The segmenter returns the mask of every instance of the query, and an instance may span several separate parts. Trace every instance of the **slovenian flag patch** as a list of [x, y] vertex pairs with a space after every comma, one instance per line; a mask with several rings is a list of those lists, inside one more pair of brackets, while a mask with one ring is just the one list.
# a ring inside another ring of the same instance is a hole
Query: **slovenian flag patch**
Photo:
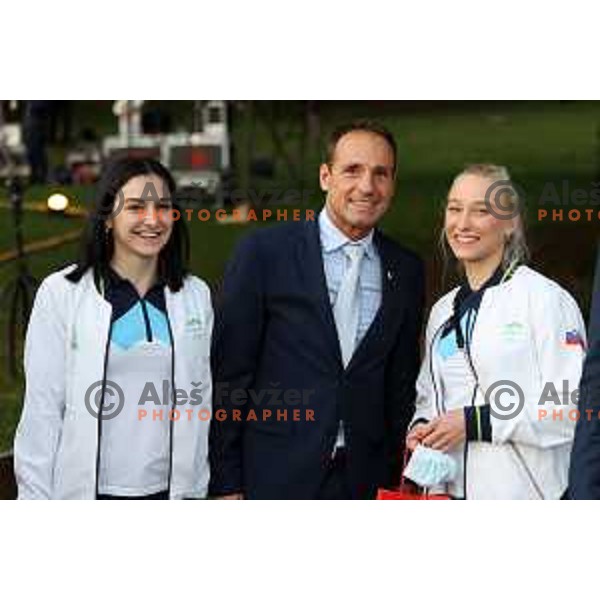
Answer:
[[566, 332], [565, 337], [565, 345], [568, 347], [576, 347], [578, 346], [585, 350], [585, 344], [583, 339], [580, 333], [575, 329]]

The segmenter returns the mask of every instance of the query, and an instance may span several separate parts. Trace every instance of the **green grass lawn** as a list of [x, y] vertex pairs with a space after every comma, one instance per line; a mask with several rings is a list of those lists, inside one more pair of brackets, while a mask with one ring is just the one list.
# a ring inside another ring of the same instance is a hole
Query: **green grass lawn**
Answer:
[[[440, 224], [442, 203], [453, 176], [466, 164], [472, 162], [494, 162], [508, 166], [518, 184], [525, 190], [529, 205], [530, 240], [536, 266], [569, 287], [586, 310], [589, 303], [597, 223], [586, 225], [575, 223], [536, 223], [537, 201], [546, 183], [568, 179], [572, 187], [590, 188], [597, 175], [598, 142], [597, 133], [600, 102], [550, 103], [519, 102], [515, 103], [412, 105], [411, 110], [384, 103], [323, 103], [321, 107], [323, 134], [334, 123], [351, 118], [377, 115], [396, 134], [399, 145], [398, 181], [396, 199], [383, 224], [384, 231], [423, 255], [430, 265], [430, 298], [439, 295], [439, 266], [433, 257]], [[221, 277], [225, 263], [238, 239], [259, 225], [241, 226], [193, 221], [190, 225], [192, 248], [192, 270], [214, 286]], [[9, 449], [20, 410], [22, 382], [10, 382], [0, 365], [0, 451]], [[24, 222], [25, 238], [30, 241], [60, 234], [82, 225], [81, 220], [56, 218], [43, 214], [27, 213]], [[78, 245], [71, 243], [64, 247], [31, 257], [28, 264], [38, 281], [53, 270], [75, 259]], [[317, 209], [323, 200], [318, 188], [317, 170], [320, 156], [315, 149], [308, 158], [306, 172], [311, 174], [302, 185], [313, 192], [309, 206]], [[271, 182], [253, 180], [253, 185], [282, 188], [299, 186], [287, 174], [283, 160], [276, 159], [276, 179]], [[253, 149], [255, 156], [267, 156], [274, 150], [265, 128], [259, 122], [255, 128]], [[9, 211], [0, 209], [0, 252], [12, 248], [12, 228]], [[90, 189], [76, 188], [67, 191], [82, 205], [90, 199]], [[27, 200], [44, 200], [48, 194], [48, 187], [28, 189]], [[4, 339], [5, 312], [0, 312], [0, 364], [5, 361]], [[300, 138], [300, 127], [289, 122], [285, 138], [292, 142]], [[0, 287], [14, 274], [14, 265], [0, 266]], [[104, 112], [98, 129], [107, 131], [114, 123]], [[83, 113], [91, 108], [77, 108]], [[236, 140], [241, 132], [233, 131]]]

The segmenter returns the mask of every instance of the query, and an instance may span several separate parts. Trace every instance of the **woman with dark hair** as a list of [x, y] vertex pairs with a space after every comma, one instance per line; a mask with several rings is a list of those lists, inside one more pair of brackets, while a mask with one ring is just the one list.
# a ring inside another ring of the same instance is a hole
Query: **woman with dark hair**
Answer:
[[210, 342], [213, 318], [209, 289], [203, 281], [187, 273], [189, 245], [186, 229], [173, 200], [175, 182], [166, 168], [155, 160], [124, 159], [110, 163], [102, 173], [78, 264], [47, 276], [39, 288], [29, 324], [25, 350], [26, 391], [23, 412], [15, 440], [15, 467], [20, 498], [137, 499], [199, 498], [206, 496], [209, 475], [208, 458], [208, 433], [211, 405]]

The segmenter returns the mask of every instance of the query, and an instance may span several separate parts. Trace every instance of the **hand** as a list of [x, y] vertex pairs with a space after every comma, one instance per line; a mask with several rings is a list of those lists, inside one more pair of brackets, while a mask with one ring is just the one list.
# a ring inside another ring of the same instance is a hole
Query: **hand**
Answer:
[[433, 431], [433, 427], [431, 423], [417, 423], [409, 432], [406, 438], [406, 446], [409, 451], [414, 451], [417, 445], [421, 444], [423, 439]]
[[447, 452], [455, 447], [464, 441], [466, 437], [466, 427], [463, 409], [457, 409], [448, 412], [441, 416], [434, 419], [430, 423], [432, 430], [422, 441], [424, 445], [443, 452]]
[[234, 494], [229, 494], [220, 496], [216, 496], [215, 499], [220, 500], [244, 500], [244, 496], [243, 493], [232, 493]]

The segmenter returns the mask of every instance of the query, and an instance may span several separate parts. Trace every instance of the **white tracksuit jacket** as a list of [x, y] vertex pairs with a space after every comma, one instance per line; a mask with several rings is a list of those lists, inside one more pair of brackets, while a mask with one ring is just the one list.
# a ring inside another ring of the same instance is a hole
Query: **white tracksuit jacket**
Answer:
[[[25, 348], [25, 364], [26, 386], [23, 412], [17, 431], [14, 448], [16, 477], [20, 499], [94, 499], [96, 494], [100, 422], [85, 408], [84, 397], [90, 385], [105, 378], [104, 369], [112, 307], [97, 291], [90, 269], [76, 285], [63, 277], [72, 267], [47, 276], [37, 293], [27, 333]], [[174, 387], [189, 390], [191, 382], [201, 382], [202, 408], [211, 410], [212, 384], [210, 366], [210, 348], [213, 320], [210, 292], [206, 284], [196, 277], [188, 276], [179, 292], [173, 293], [165, 286], [167, 313], [173, 334], [174, 368]], [[200, 498], [206, 496], [209, 478], [208, 447], [209, 421], [198, 418], [182, 419], [173, 422], [172, 463], [170, 498]]]
[[[468, 442], [466, 482], [468, 499], [558, 499], [566, 488], [570, 454], [577, 417], [571, 395], [578, 388], [585, 352], [585, 326], [579, 309], [573, 298], [557, 284], [526, 266], [520, 266], [510, 280], [485, 290], [475, 323], [470, 348], [472, 360], [479, 382], [474, 404], [484, 404], [486, 391], [495, 383], [504, 380], [514, 382], [523, 390], [524, 408], [514, 418], [503, 420], [491, 415], [492, 442]], [[440, 299], [433, 307], [428, 322], [426, 337], [426, 352], [417, 383], [417, 405], [414, 419], [431, 419], [439, 414], [443, 392], [440, 376], [440, 358], [432, 347], [438, 339], [443, 325], [452, 314], [457, 287]], [[460, 466], [460, 473], [449, 486], [449, 493], [463, 498], [464, 445], [450, 452]], [[549, 401], [539, 404], [545, 384], [554, 383], [561, 405]], [[464, 402], [459, 406], [445, 406], [446, 412], [470, 404], [475, 385], [470, 379], [465, 383]], [[498, 401], [507, 406], [518, 399], [505, 393]], [[563, 394], [566, 385], [570, 394]]]

